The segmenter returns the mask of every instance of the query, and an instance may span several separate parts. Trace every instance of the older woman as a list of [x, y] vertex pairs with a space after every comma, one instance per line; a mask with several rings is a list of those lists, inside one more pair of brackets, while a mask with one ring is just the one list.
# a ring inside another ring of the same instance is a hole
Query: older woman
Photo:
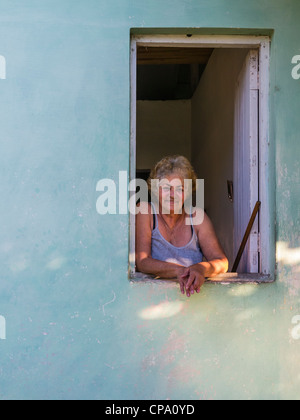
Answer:
[[155, 202], [148, 203], [142, 202], [136, 217], [136, 265], [138, 271], [166, 279], [176, 279], [180, 286], [181, 292], [189, 297], [196, 291], [198, 294], [206, 278], [215, 276], [228, 270], [228, 261], [219, 243], [210, 219], [205, 213], [200, 223], [193, 222], [199, 208], [192, 214], [185, 209], [184, 201], [187, 197], [184, 180], [191, 180], [195, 189], [196, 175], [189, 161], [184, 156], [170, 156], [161, 160], [151, 172], [148, 185], [152, 189], [156, 179], [158, 184], [158, 192], [151, 191], [151, 195], [156, 197]]

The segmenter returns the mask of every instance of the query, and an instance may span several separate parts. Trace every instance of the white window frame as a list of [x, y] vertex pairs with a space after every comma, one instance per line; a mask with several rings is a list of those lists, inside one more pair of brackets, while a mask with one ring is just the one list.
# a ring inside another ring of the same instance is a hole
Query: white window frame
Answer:
[[[241, 274], [229, 273], [214, 277], [211, 281], [220, 282], [268, 282], [274, 280], [275, 270], [275, 262], [274, 228], [271, 222], [273, 213], [271, 209], [270, 180], [270, 158], [269, 119], [269, 100], [270, 38], [266, 36], [244, 35], [195, 35], [191, 36], [181, 35], [132, 35], [130, 49], [130, 79], [131, 83], [130, 92], [131, 111], [130, 132], [130, 180], [135, 179], [136, 175], [136, 116], [137, 78], [137, 47], [142, 46], [156, 47], [223, 48], [243, 48], [259, 50], [259, 72], [260, 76], [259, 87], [259, 197], [261, 197], [260, 220], [264, 221], [260, 227], [260, 242], [261, 264], [260, 274]], [[138, 274], [135, 270], [135, 215], [130, 213], [129, 228], [129, 279], [149, 279], [150, 276]]]

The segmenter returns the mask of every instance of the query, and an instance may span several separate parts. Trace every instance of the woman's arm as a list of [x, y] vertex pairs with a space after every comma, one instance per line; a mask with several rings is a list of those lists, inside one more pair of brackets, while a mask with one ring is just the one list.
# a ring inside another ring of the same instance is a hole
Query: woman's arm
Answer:
[[205, 213], [203, 223], [196, 228], [201, 249], [207, 261], [199, 264], [205, 277], [213, 277], [219, 274], [228, 272], [228, 260], [219, 242], [212, 223], [208, 216]]
[[228, 270], [228, 260], [218, 240], [212, 223], [207, 215], [205, 213], [203, 223], [195, 226], [196, 233], [197, 233], [201, 249], [207, 261], [199, 263], [189, 267], [189, 272], [186, 276], [186, 283], [185, 288], [188, 296], [196, 290], [198, 293], [206, 278], [213, 277], [219, 274], [226, 273]]
[[141, 212], [136, 215], [136, 264], [137, 270], [146, 274], [154, 275], [166, 279], [178, 279], [184, 270], [184, 267], [176, 264], [156, 260], [151, 257], [151, 247], [153, 223], [153, 216], [151, 212], [151, 204], [149, 203], [142, 202], [139, 207]]

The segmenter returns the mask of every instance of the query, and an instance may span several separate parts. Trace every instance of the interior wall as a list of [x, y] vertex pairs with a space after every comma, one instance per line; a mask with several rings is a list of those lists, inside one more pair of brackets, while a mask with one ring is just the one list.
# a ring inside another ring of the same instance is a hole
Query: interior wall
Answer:
[[219, 239], [231, 264], [234, 260], [233, 249], [233, 203], [229, 200], [227, 190], [227, 180], [233, 180], [233, 150], [234, 128], [234, 101], [236, 80], [248, 50], [242, 49], [215, 49], [212, 55], [191, 102], [191, 112], [192, 126], [191, 130], [192, 146], [192, 162], [197, 172], [198, 178], [205, 179], [205, 208], [215, 227]]
[[137, 169], [151, 169], [162, 157], [172, 154], [180, 154], [185, 156], [190, 159], [191, 155], [191, 100], [177, 100], [175, 101], [137, 101]]

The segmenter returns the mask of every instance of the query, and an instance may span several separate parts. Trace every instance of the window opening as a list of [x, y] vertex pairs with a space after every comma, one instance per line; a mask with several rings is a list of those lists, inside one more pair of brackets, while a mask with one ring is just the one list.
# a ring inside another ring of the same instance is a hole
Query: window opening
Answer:
[[[196, 39], [181, 37], [138, 36], [132, 39], [131, 74], [131, 109], [132, 113], [131, 130], [131, 178], [147, 179], [151, 167], [164, 156], [174, 154], [184, 154], [192, 163], [199, 177], [205, 179], [205, 209], [212, 220], [222, 246], [229, 259], [229, 267], [233, 266], [255, 204], [260, 199], [262, 203], [260, 211], [254, 223], [236, 276], [230, 273], [221, 277], [227, 279], [259, 278], [266, 280], [271, 273], [269, 247], [261, 253], [261, 243], [268, 244], [268, 228], [260, 232], [261, 220], [268, 215], [268, 200], [266, 184], [262, 179], [261, 161], [267, 162], [266, 146], [260, 144], [266, 142], [268, 133], [267, 96], [269, 39], [265, 37], [229, 37], [204, 39], [200, 36]], [[135, 249], [134, 230], [135, 218], [131, 214], [130, 243], [130, 277], [135, 276]], [[263, 68], [263, 74], [259, 78], [259, 66]], [[263, 113], [264, 123], [259, 112], [259, 107]], [[262, 90], [260, 83], [262, 79], [264, 84]], [[263, 60], [262, 47], [265, 54]]]

